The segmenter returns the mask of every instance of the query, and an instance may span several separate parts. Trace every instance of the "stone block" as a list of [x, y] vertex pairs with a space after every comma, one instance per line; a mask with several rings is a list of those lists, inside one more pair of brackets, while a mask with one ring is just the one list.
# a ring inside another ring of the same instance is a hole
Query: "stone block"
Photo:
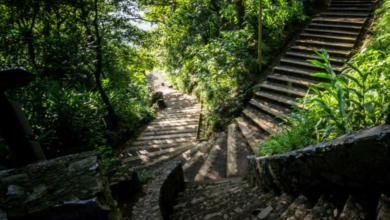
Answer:
[[122, 216], [115, 202], [112, 197], [107, 178], [106, 178], [102, 169], [100, 153], [89, 152], [80, 154], [67, 156], [47, 161], [38, 162], [19, 169], [0, 171], [0, 219], [6, 219], [53, 220], [72, 219], [121, 220]]

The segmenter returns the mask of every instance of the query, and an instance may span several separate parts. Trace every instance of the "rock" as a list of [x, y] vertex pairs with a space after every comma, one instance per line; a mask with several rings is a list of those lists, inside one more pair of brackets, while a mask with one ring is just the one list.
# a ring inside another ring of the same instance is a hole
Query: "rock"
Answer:
[[260, 212], [257, 216], [258, 219], [265, 219], [273, 210], [274, 209], [270, 206], [267, 207]]
[[153, 92], [152, 99], [152, 103], [156, 103], [157, 100], [162, 99], [163, 99], [163, 93], [161, 92], [155, 92], [154, 94]]
[[8, 190], [6, 194], [6, 196], [8, 199], [9, 200], [19, 200], [19, 201], [23, 200], [26, 196], [26, 194], [22, 187], [15, 185], [10, 185], [9, 187], [8, 185]]
[[101, 164], [101, 158], [99, 153], [93, 152], [87, 152], [80, 154], [67, 156], [47, 161], [38, 162], [19, 169], [2, 171], [0, 175], [6, 177], [0, 181], [0, 215], [6, 215], [9, 219], [32, 220], [92, 219], [101, 220], [121, 220], [122, 216], [115, 201], [113, 200], [107, 179], [104, 174]]
[[7, 214], [3, 211], [0, 209], [0, 220], [8, 220]]
[[163, 99], [158, 99], [157, 104], [160, 109], [163, 109], [167, 107]]

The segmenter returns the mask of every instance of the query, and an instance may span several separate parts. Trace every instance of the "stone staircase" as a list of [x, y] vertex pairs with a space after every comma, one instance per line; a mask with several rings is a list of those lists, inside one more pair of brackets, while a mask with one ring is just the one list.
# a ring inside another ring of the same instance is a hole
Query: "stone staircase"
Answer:
[[243, 116], [235, 120], [237, 124], [253, 150], [256, 154], [257, 145], [269, 135], [275, 134], [281, 130], [280, 123], [284, 121], [280, 118], [275, 117], [288, 116], [292, 110], [292, 103], [302, 108], [295, 99], [304, 97], [308, 92], [308, 86], [318, 84], [323, 79], [311, 77], [310, 74], [324, 71], [324, 70], [308, 62], [307, 59], [317, 60], [321, 60], [311, 49], [319, 51], [323, 48], [327, 50], [331, 58], [331, 64], [336, 74], [343, 70], [343, 61], [346, 61], [352, 49], [354, 49], [366, 21], [372, 10], [372, 2], [368, 0], [333, 0], [327, 11], [322, 13], [312, 21], [300, 36], [300, 37], [280, 61], [280, 64], [274, 68], [273, 74], [269, 75], [264, 83], [260, 84], [260, 89], [255, 94], [248, 106], [243, 112]]
[[366, 194], [357, 192], [322, 192], [317, 195], [292, 195], [275, 191], [265, 191], [250, 185], [243, 177], [247, 174], [246, 165], [246, 155], [257, 155], [259, 143], [282, 129], [280, 116], [288, 116], [292, 111], [292, 103], [302, 108], [295, 99], [305, 97], [308, 92], [308, 86], [318, 84], [322, 79], [311, 77], [310, 74], [325, 71], [306, 61], [309, 59], [321, 60], [312, 50], [326, 49], [331, 58], [331, 63], [336, 73], [341, 73], [343, 69], [343, 61], [346, 61], [352, 49], [356, 47], [365, 24], [372, 11], [372, 2], [368, 0], [333, 0], [327, 11], [314, 18], [295, 43], [280, 61], [274, 70], [261, 85], [240, 118], [236, 118], [235, 123], [229, 126], [227, 133], [222, 133], [207, 141], [197, 142], [194, 132], [198, 122], [199, 106], [195, 101], [180, 105], [181, 109], [169, 109], [169, 99], [167, 112], [163, 112], [128, 150], [132, 156], [122, 160], [123, 163], [139, 162], [133, 166], [139, 169], [151, 168], [169, 160], [181, 161], [186, 183], [185, 191], [179, 195], [170, 219], [283, 219], [296, 220], [333, 219], [390, 219], [390, 211], [389, 199], [377, 193]]
[[273, 190], [265, 192], [255, 187], [251, 187], [243, 178], [229, 178], [215, 181], [208, 181], [190, 182], [186, 184], [186, 189], [180, 196], [174, 208], [174, 214], [169, 217], [173, 220], [201, 220], [220, 219], [249, 220], [253, 219], [272, 220], [331, 220], [335, 219], [344, 220], [356, 220], [371, 219], [384, 220], [390, 219], [389, 198], [378, 193], [372, 193], [368, 194], [360, 192], [356, 192], [349, 194], [341, 191], [335, 192], [325, 192], [319, 195], [294, 195], [286, 193], [279, 193]]

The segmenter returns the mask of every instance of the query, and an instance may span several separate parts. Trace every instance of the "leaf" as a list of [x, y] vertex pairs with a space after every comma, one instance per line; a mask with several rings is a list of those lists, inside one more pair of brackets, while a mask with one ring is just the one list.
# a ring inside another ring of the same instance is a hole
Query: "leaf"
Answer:
[[331, 76], [325, 73], [314, 73], [309, 75], [320, 78], [324, 78], [328, 79], [332, 81], [333, 79]]
[[324, 64], [317, 60], [306, 60], [312, 63], [314, 65], [321, 67], [325, 69], [326, 69], [329, 67], [325, 64]]

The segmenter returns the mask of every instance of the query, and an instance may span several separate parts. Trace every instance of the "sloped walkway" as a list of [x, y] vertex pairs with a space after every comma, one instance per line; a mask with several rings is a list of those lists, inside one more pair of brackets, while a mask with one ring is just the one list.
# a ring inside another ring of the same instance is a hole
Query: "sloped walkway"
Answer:
[[134, 166], [136, 170], [146, 169], [179, 156], [192, 148], [196, 144], [201, 104], [194, 97], [181, 93], [175, 89], [170, 89], [158, 73], [153, 73], [147, 76], [149, 81], [153, 86], [154, 91], [158, 91], [163, 93], [164, 99], [167, 107], [159, 112], [157, 118], [149, 124], [135, 142], [125, 149], [127, 157], [122, 159], [122, 163], [130, 163]]

